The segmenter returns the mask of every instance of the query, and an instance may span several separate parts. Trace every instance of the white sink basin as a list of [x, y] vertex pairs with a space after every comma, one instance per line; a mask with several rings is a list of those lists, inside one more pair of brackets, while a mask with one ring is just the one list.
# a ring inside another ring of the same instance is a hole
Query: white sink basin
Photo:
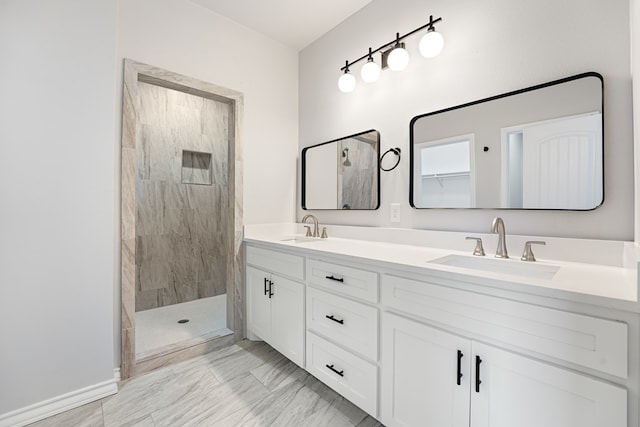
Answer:
[[552, 279], [559, 269], [559, 266], [531, 262], [531, 263], [513, 259], [502, 259], [457, 255], [449, 255], [444, 257], [429, 261], [430, 263], [483, 271], [516, 276], [539, 279], [548, 280]]

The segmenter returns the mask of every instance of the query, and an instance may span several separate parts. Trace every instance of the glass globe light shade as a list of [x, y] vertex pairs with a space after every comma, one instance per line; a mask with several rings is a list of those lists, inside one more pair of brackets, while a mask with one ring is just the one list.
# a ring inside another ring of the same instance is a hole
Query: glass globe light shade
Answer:
[[404, 70], [408, 66], [409, 58], [409, 54], [404, 48], [400, 47], [395, 47], [390, 53], [387, 59], [387, 63], [390, 69], [394, 71], [400, 71]]
[[442, 35], [438, 32], [434, 30], [430, 30], [424, 35], [420, 41], [419, 46], [420, 53], [427, 58], [432, 58], [440, 54], [443, 48], [444, 44], [444, 40]]
[[338, 87], [341, 92], [346, 93], [352, 92], [356, 86], [356, 79], [351, 73], [347, 72], [340, 76], [338, 83]]
[[364, 82], [369, 83], [375, 82], [379, 78], [380, 74], [380, 67], [376, 62], [372, 60], [368, 60], [368, 62], [362, 67], [361, 72], [361, 77]]

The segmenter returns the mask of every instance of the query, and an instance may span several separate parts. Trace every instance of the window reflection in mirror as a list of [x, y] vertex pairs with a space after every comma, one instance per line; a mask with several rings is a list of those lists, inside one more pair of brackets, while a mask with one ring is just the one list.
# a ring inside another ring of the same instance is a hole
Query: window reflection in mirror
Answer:
[[302, 152], [302, 209], [325, 210], [364, 210], [377, 209], [379, 205], [379, 133], [374, 130], [364, 132], [305, 148]]
[[603, 202], [603, 81], [598, 73], [586, 73], [580, 75], [415, 117], [411, 122], [411, 180], [410, 203], [415, 208], [483, 208], [591, 210]]

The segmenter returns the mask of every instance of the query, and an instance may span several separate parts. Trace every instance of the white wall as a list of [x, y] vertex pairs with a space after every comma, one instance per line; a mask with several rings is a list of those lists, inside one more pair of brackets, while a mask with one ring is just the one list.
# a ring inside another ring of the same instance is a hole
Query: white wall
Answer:
[[109, 0], [59, 0], [54, 2], [34, 0], [2, 0], [0, 6], [0, 189], [0, 415], [73, 391], [113, 379], [113, 290], [114, 284], [113, 229], [115, 225], [113, 204], [115, 156], [113, 151], [115, 101], [116, 3]]
[[[546, 0], [534, 2], [505, 0], [472, 1], [375, 0], [300, 53], [300, 150], [305, 147], [371, 128], [380, 130], [382, 150], [397, 146], [401, 147], [403, 156], [400, 167], [392, 172], [382, 172], [381, 209], [368, 212], [314, 212], [322, 223], [486, 232], [493, 217], [500, 214], [505, 220], [508, 233], [520, 234], [633, 240], [633, 159], [631, 106], [629, 0], [568, 0], [561, 2]], [[605, 203], [593, 212], [545, 212], [477, 210], [414, 210], [409, 207], [409, 122], [414, 116], [587, 71], [599, 71], [605, 78]], [[409, 37], [406, 42], [412, 61], [404, 72], [383, 71], [379, 81], [369, 85], [362, 83], [358, 76], [360, 64], [352, 68], [358, 79], [358, 87], [350, 94], [340, 93], [337, 88], [339, 69], [346, 59], [352, 60], [364, 54], [370, 46], [375, 48], [392, 39], [396, 32], [405, 33], [425, 23], [430, 14], [443, 17], [443, 22], [436, 26], [445, 36], [445, 49], [438, 58], [423, 59], [417, 50], [420, 35]], [[401, 224], [389, 223], [390, 203], [401, 203]], [[298, 219], [306, 213], [298, 207]]]
[[[296, 50], [283, 45], [194, 3], [182, 0], [120, 0], [118, 24], [118, 87], [121, 88], [123, 59], [128, 58], [235, 90], [244, 93], [244, 118], [242, 139], [244, 159], [244, 224], [294, 221], [295, 216], [295, 185], [298, 125], [298, 54]], [[116, 336], [115, 364], [119, 366], [119, 332]], [[115, 318], [115, 329], [119, 331], [120, 323], [118, 313]], [[119, 194], [116, 194], [115, 204], [119, 207]], [[120, 300], [119, 288], [114, 299]], [[121, 115], [118, 106], [118, 121]]]

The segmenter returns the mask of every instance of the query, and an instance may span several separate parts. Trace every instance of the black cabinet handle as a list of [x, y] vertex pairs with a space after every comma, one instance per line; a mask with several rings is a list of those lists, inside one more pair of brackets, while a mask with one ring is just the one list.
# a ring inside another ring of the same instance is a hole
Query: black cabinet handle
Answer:
[[461, 385], [461, 379], [463, 376], [462, 372], [461, 371], [461, 361], [463, 357], [463, 355], [462, 351], [458, 350], [457, 351], [457, 385]]
[[268, 288], [269, 293], [269, 297], [271, 300], [271, 298], [274, 294], [272, 290], [273, 290], [273, 286], [274, 284], [273, 282], [269, 280], [269, 290]]
[[480, 393], [480, 385], [482, 382], [480, 379], [480, 365], [482, 361], [480, 357], [476, 355], [476, 374], [475, 389], [476, 393]]
[[333, 321], [342, 325], [344, 324], [344, 319], [337, 319], [332, 315], [325, 315], [325, 317]]
[[325, 276], [325, 278], [331, 280], [343, 283], [344, 281], [344, 279], [342, 278], [337, 278], [332, 275], [330, 276]]
[[269, 281], [265, 276], [264, 281], [264, 295], [267, 295], [269, 291], [268, 290], [267, 284]]
[[327, 363], [326, 367], [333, 372], [342, 377], [344, 377], [344, 370], [340, 371], [339, 371], [335, 369], [333, 363], [332, 365], [328, 365]]

